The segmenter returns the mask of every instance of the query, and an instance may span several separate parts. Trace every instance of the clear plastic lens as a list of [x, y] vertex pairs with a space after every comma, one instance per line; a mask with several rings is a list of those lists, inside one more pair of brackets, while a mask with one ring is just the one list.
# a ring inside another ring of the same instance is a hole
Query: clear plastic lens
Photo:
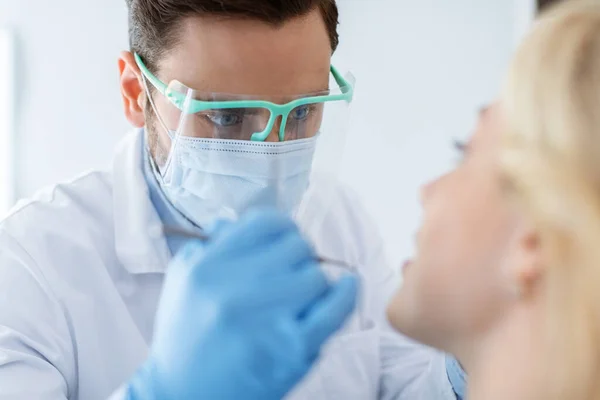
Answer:
[[[210, 109], [197, 112], [186, 116], [182, 124], [181, 118], [171, 118], [177, 123], [177, 128], [171, 124], [171, 130], [176, 131], [181, 136], [197, 138], [234, 140], [252, 140], [254, 134], [265, 132], [272, 118], [274, 118], [272, 130], [279, 138], [283, 116], [273, 117], [271, 111], [266, 108], [250, 108]], [[293, 109], [286, 118], [284, 129], [284, 140], [294, 140], [314, 137], [319, 131], [323, 117], [323, 103], [315, 103], [300, 106]]]

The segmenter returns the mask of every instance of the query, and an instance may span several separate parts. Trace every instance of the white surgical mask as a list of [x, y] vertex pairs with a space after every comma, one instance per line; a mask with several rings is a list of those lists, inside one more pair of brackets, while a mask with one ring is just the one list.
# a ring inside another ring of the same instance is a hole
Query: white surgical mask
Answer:
[[317, 137], [286, 142], [259, 142], [178, 137], [165, 179], [159, 179], [166, 195], [170, 202], [189, 219], [200, 227], [207, 226], [219, 218], [234, 219], [249, 208], [258, 207], [274, 207], [285, 212], [292, 214], [298, 206], [308, 186]]

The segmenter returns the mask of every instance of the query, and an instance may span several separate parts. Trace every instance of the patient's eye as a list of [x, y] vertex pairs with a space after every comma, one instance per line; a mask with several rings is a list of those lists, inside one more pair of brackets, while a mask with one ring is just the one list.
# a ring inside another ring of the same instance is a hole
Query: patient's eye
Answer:
[[453, 146], [459, 157], [459, 162], [463, 160], [468, 149], [468, 145], [463, 141], [462, 140], [454, 139], [453, 142]]

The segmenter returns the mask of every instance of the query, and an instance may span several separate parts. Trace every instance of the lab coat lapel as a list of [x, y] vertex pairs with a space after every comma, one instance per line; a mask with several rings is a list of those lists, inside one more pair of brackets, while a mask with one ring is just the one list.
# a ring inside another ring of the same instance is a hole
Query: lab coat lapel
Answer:
[[113, 199], [116, 254], [123, 265], [130, 273], [136, 274], [151, 273], [163, 273], [171, 256], [170, 252], [165, 239], [160, 230], [161, 226], [161, 221], [150, 199], [147, 185], [143, 172], [143, 130], [139, 129], [129, 134], [122, 140], [117, 149], [113, 163]]

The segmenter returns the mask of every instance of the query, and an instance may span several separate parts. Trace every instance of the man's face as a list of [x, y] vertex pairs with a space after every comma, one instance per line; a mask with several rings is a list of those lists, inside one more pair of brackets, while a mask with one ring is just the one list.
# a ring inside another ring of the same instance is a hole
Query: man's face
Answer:
[[[278, 27], [252, 20], [227, 19], [212, 17], [192, 17], [182, 22], [180, 41], [158, 64], [157, 77], [166, 83], [176, 80], [198, 92], [247, 95], [273, 101], [288, 96], [290, 100], [297, 95], [323, 91], [328, 88], [331, 52], [331, 46], [324, 22], [319, 11], [315, 10], [306, 16], [289, 21]], [[160, 148], [162, 155], [169, 148], [170, 140], [163, 128], [157, 123], [155, 114], [150, 107], [146, 107], [145, 123], [150, 132], [150, 148]], [[166, 124], [176, 124], [179, 118], [173, 105], [160, 93], [153, 91], [153, 100], [157, 111]], [[276, 126], [266, 141], [278, 141]]]

